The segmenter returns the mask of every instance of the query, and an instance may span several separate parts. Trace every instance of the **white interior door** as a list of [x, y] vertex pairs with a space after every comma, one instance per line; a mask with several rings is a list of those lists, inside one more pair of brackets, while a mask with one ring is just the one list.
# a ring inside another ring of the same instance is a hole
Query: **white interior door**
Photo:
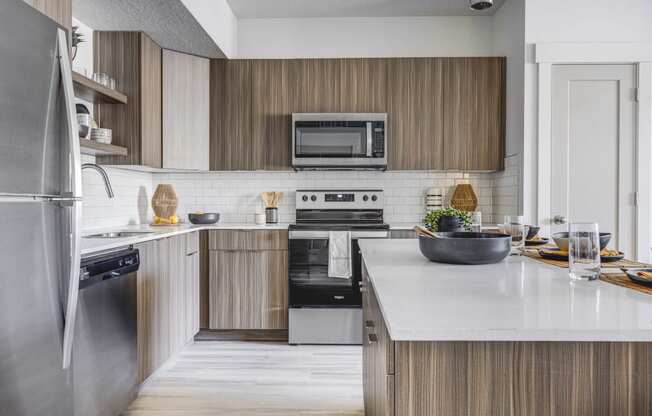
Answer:
[[636, 104], [635, 99], [636, 65], [554, 65], [552, 71], [551, 175], [550, 192], [551, 233], [567, 230], [568, 222], [597, 222], [601, 232], [611, 232], [613, 236], [609, 247], [623, 251], [631, 257], [636, 256], [636, 132]]

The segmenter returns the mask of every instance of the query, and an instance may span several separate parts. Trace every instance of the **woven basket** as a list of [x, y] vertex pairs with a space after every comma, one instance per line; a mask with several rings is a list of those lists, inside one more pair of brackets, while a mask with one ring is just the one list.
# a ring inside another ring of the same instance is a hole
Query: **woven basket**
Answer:
[[451, 206], [464, 211], [471, 212], [476, 210], [478, 201], [475, 193], [472, 186], [469, 184], [461, 184], [456, 187], [451, 200]]
[[156, 216], [163, 218], [168, 218], [176, 214], [178, 203], [177, 196], [171, 184], [161, 184], [157, 186], [151, 202], [153, 210]]

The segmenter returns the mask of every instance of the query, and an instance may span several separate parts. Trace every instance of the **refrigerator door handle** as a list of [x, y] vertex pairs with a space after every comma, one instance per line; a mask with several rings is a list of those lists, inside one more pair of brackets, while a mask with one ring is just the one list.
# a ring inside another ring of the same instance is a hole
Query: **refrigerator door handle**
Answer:
[[[71, 182], [71, 190], [64, 197], [75, 199], [81, 199], [82, 195], [81, 170], [81, 160], [77, 126], [74, 93], [72, 81], [72, 73], [68, 50], [67, 36], [65, 31], [58, 29], [57, 39], [58, 49], [58, 57], [64, 94], [67, 123], [67, 133], [69, 141], [69, 171]], [[69, 275], [67, 291], [63, 343], [62, 368], [66, 369], [70, 367], [79, 290], [79, 276], [81, 260], [81, 236], [82, 202], [72, 202], [70, 221], [69, 245], [70, 255]]]

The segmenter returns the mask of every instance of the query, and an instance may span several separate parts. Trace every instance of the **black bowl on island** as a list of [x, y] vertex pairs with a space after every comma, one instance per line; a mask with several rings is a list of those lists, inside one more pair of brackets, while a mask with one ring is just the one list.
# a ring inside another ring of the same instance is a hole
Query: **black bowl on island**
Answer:
[[497, 263], [501, 261], [510, 254], [511, 246], [511, 236], [505, 234], [474, 232], [440, 232], [434, 237], [419, 235], [419, 246], [422, 254], [431, 261], [443, 263], [473, 265]]
[[205, 225], [214, 224], [218, 222], [220, 217], [220, 213], [191, 213], [187, 215], [189, 220], [192, 224], [201, 225]]

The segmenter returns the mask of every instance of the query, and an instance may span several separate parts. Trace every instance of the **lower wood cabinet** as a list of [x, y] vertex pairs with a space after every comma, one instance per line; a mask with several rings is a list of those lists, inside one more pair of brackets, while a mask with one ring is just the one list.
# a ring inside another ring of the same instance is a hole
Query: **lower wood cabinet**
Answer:
[[198, 232], [153, 241], [137, 245], [140, 252], [141, 265], [137, 274], [138, 290], [137, 300], [138, 320], [138, 355], [139, 381], [143, 381], [168, 359], [186, 345], [199, 330], [199, 263]]
[[209, 238], [209, 329], [287, 329], [288, 297], [288, 265], [287, 230], [210, 230]]

